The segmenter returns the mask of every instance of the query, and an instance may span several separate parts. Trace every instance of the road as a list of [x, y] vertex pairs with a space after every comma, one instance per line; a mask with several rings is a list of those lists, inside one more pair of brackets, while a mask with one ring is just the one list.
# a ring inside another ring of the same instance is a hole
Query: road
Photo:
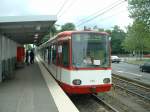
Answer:
[[146, 72], [141, 72], [139, 68], [139, 65], [135, 65], [122, 62], [118, 63], [120, 64], [116, 63], [112, 63], [112, 73], [116, 74], [129, 78], [140, 81], [141, 82], [145, 83], [150, 85], [150, 73]]

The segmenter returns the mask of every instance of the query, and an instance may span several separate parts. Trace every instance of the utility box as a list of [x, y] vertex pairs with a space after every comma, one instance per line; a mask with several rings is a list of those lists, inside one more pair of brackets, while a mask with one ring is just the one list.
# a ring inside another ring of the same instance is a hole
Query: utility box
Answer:
[[17, 47], [17, 62], [23, 63], [24, 62], [25, 52], [25, 48], [23, 47]]
[[17, 49], [17, 67], [24, 67], [24, 63], [25, 53], [25, 48], [21, 46], [18, 46]]

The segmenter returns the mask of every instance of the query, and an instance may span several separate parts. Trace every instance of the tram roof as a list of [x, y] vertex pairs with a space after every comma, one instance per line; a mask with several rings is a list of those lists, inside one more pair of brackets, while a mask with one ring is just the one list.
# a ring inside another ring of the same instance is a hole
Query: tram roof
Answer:
[[103, 35], [110, 35], [106, 32], [102, 32], [92, 31], [65, 31], [63, 32], [62, 32], [51, 38], [46, 42], [45, 43], [45, 44], [50, 41], [61, 38], [64, 38], [66, 36], [71, 36], [72, 34], [79, 33], [95, 33]]
[[15, 41], [21, 44], [37, 43], [40, 42], [40, 41], [44, 36], [45, 35], [49, 33], [51, 27], [53, 26], [56, 21], [56, 16], [54, 15], [36, 15], [32, 16], [1, 16], [0, 19], [0, 34], [2, 34]]
[[71, 36], [71, 34], [76, 33], [96, 33], [104, 35], [110, 35], [106, 32], [102, 32], [92, 31], [65, 31], [60, 33], [56, 36], [58, 37], [69, 36]]
[[50, 41], [52, 41], [56, 40], [60, 38], [62, 38], [66, 36], [71, 36], [72, 34], [79, 33], [95, 33], [103, 35], [110, 35], [106, 32], [102, 32], [92, 31], [66, 31], [62, 32], [53, 37], [52, 37], [47, 41], [39, 46], [41, 47], [48, 46]]

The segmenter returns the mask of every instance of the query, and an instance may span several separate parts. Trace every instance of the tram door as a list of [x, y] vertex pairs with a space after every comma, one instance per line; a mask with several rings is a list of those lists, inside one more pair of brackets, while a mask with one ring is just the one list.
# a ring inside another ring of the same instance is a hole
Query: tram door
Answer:
[[61, 80], [61, 72], [62, 58], [62, 44], [59, 44], [58, 47], [58, 51], [57, 49], [58, 53], [58, 57], [57, 64], [58, 65], [57, 68], [57, 78], [60, 82]]
[[52, 57], [51, 55], [52, 61], [53, 64], [51, 66], [51, 71], [55, 78], [57, 79], [57, 47], [55, 43], [53, 46], [52, 44], [52, 52], [51, 50], [52, 54]]
[[64, 75], [67, 75], [64, 73], [66, 73], [64, 69], [67, 69], [69, 66], [69, 41], [65, 40], [67, 41], [64, 41], [60, 44], [58, 46], [58, 60], [57, 64], [58, 62], [57, 75], [57, 79], [61, 81], [61, 77]]

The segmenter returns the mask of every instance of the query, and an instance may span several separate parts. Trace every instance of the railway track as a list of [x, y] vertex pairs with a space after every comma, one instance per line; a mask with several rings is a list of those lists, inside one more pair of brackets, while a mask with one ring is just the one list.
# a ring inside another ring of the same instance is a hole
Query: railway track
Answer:
[[132, 94], [141, 98], [145, 101], [146, 101], [150, 102], [150, 88], [148, 87], [142, 86], [144, 85], [139, 84], [136, 82], [129, 80], [131, 81], [127, 80], [126, 80], [120, 77], [115, 76], [117, 75], [114, 76], [114, 74], [112, 77], [114, 90], [116, 87], [126, 91], [127, 92]]
[[105, 101], [96, 95], [93, 94], [92, 96], [95, 100], [101, 104], [102, 104], [106, 107], [104, 108], [108, 108], [106, 109], [110, 111], [108, 112], [120, 112], [118, 110], [113, 107]]
[[81, 112], [120, 112], [118, 111], [109, 104], [104, 101], [104, 100], [100, 98], [96, 95], [74, 95], [76, 96], [72, 96], [70, 97], [73, 102], [79, 110]]

